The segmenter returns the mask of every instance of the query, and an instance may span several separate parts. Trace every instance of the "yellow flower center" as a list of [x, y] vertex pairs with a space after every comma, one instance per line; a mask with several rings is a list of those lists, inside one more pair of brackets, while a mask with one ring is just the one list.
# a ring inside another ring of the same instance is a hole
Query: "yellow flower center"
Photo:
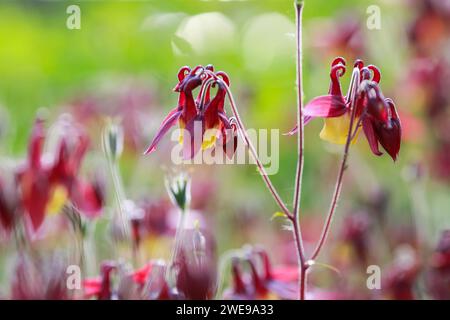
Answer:
[[[204, 136], [203, 134], [202, 150], [205, 150], [214, 146], [216, 142], [217, 138], [218, 128], [213, 128], [205, 131]], [[184, 134], [183, 136], [185, 125], [184, 123], [180, 121], [179, 124], [180, 130], [181, 128], [180, 133], [178, 139], [179, 144], [183, 144], [184, 138]]]
[[217, 129], [213, 128], [213, 129], [206, 130], [203, 136], [202, 149], [203, 150], [210, 148], [214, 146], [217, 138]]
[[63, 186], [62, 185], [58, 185], [52, 189], [50, 198], [47, 204], [46, 208], [46, 212], [50, 215], [55, 215], [59, 213], [65, 204], [68, 198], [68, 193], [67, 189]]
[[[320, 133], [320, 138], [326, 141], [336, 144], [345, 144], [347, 140], [347, 135], [349, 130], [350, 120], [350, 116], [345, 115], [341, 117], [332, 118], [328, 118], [324, 119], [324, 125]], [[357, 132], [351, 143], [354, 144], [356, 141], [360, 130], [359, 127]], [[354, 122], [358, 122], [356, 118]]]

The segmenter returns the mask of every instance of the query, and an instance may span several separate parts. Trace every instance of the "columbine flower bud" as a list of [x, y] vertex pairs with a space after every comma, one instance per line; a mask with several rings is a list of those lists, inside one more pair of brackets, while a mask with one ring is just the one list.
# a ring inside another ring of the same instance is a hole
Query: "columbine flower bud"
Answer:
[[183, 211], [187, 208], [190, 202], [190, 178], [186, 174], [182, 173], [175, 177], [170, 177], [166, 179], [166, 187], [169, 195], [173, 203], [177, 206]]
[[109, 119], [105, 127], [103, 134], [103, 146], [106, 154], [110, 159], [114, 161], [118, 159], [121, 155], [123, 151], [124, 138], [122, 126], [116, 123]]

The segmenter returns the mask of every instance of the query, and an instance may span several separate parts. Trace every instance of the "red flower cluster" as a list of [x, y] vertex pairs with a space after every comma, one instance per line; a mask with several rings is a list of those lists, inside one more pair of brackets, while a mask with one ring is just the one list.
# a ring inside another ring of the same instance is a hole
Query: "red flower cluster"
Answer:
[[[314, 98], [304, 107], [305, 123], [316, 117], [325, 118], [325, 125], [320, 135], [321, 138], [330, 142], [340, 144], [346, 143], [352, 116], [354, 116], [355, 129], [351, 136], [352, 141], [355, 139], [361, 125], [373, 153], [379, 156], [383, 154], [379, 149], [379, 143], [395, 161], [400, 150], [401, 136], [401, 123], [394, 104], [392, 100], [383, 96], [379, 85], [381, 74], [378, 68], [372, 65], [364, 66], [364, 62], [359, 59], [355, 62], [348, 94], [344, 96], [341, 89], [340, 79], [346, 72], [346, 62], [341, 56], [332, 61], [330, 74], [331, 82], [328, 94]], [[293, 134], [298, 130], [296, 128], [289, 133]]]
[[18, 257], [12, 276], [11, 283], [11, 294], [10, 298], [14, 300], [64, 300], [73, 298], [72, 292], [67, 287], [67, 277], [66, 268], [68, 261], [62, 257], [56, 254], [46, 255], [42, 256], [38, 254], [32, 255], [21, 253]]
[[[99, 300], [134, 299], [143, 299], [144, 297], [143, 293], [147, 284], [147, 280], [151, 274], [157, 267], [154, 263], [147, 264], [139, 270], [133, 271], [128, 270], [122, 265], [113, 261], [105, 261], [101, 263], [100, 272], [100, 276], [96, 278], [91, 278], [83, 280], [84, 298], [87, 299], [95, 298]], [[117, 273], [118, 283], [118, 288], [114, 288], [112, 282], [113, 273]], [[168, 292], [164, 293], [161, 293], [157, 298], [165, 299]]]
[[17, 214], [17, 208], [20, 207], [19, 212], [23, 212], [30, 222], [33, 230], [38, 230], [45, 218], [46, 214], [57, 213], [61, 210], [68, 200], [78, 209], [88, 217], [94, 217], [99, 214], [103, 204], [103, 191], [99, 181], [89, 182], [79, 177], [79, 169], [83, 158], [88, 146], [88, 138], [80, 128], [73, 126], [67, 135], [62, 135], [56, 152], [52, 160], [43, 155], [43, 147], [45, 136], [43, 121], [39, 119], [35, 121], [30, 140], [27, 159], [15, 172], [16, 180], [16, 186], [15, 190], [18, 200], [15, 207], [9, 204], [4, 197], [4, 191], [0, 191], [0, 220], [6, 229], [10, 228], [13, 217]]
[[[224, 108], [224, 104], [227, 91], [225, 86], [229, 86], [230, 82], [228, 76], [223, 72], [214, 72], [214, 68], [211, 64], [205, 67], [198, 66], [191, 70], [189, 67], [182, 67], [178, 74], [178, 83], [174, 89], [175, 92], [179, 92], [178, 106], [170, 112], [163, 121], [152, 142], [144, 154], [148, 154], [156, 150], [157, 145], [170, 128], [178, 122], [180, 129], [182, 129], [179, 140], [183, 145], [183, 155], [185, 159], [191, 159], [202, 149], [206, 149], [214, 146], [218, 137], [221, 137], [224, 150], [229, 157], [233, 156], [236, 146], [235, 140], [236, 134], [236, 126], [233, 121], [226, 116]], [[215, 95], [211, 100], [211, 88], [217, 85], [217, 91]], [[197, 98], [194, 101], [193, 90], [200, 88]], [[188, 133], [189, 137], [184, 137], [184, 133]], [[196, 124], [198, 125], [200, 130], [196, 129]]]
[[[232, 261], [232, 286], [225, 293], [225, 299], [242, 300], [265, 299], [296, 299], [297, 295], [298, 269], [294, 266], [287, 266], [272, 268], [267, 252], [260, 248], [253, 248], [243, 257], [234, 257]], [[244, 266], [248, 266], [249, 273], [243, 273]]]
[[[151, 261], [139, 270], [130, 270], [123, 264], [111, 261], [102, 262], [99, 278], [85, 279], [83, 283], [84, 289], [84, 299], [94, 298], [102, 300], [117, 299], [171, 300], [180, 299], [204, 300], [213, 298], [217, 289], [217, 262], [215, 245], [212, 236], [196, 230], [184, 230], [181, 247], [169, 271], [164, 261]], [[170, 272], [174, 271], [174, 284], [170, 285], [167, 279]], [[118, 281], [114, 284], [112, 280], [113, 275]]]

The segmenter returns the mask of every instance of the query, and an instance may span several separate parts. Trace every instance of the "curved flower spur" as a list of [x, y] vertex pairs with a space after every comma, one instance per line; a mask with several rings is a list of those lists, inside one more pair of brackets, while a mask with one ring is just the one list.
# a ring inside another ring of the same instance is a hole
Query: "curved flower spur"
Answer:
[[[157, 145], [170, 128], [178, 122], [181, 130], [179, 138], [179, 142], [183, 145], [183, 155], [184, 159], [192, 159], [199, 151], [214, 147], [218, 138], [221, 138], [224, 151], [228, 157], [232, 157], [236, 148], [236, 134], [237, 128], [233, 120], [228, 118], [225, 113], [224, 104], [227, 91], [225, 85], [230, 86], [229, 78], [225, 72], [214, 72], [214, 68], [211, 64], [205, 67], [199, 65], [193, 69], [189, 67], [182, 67], [178, 73], [178, 83], [173, 90], [179, 93], [178, 106], [170, 112], [163, 121], [154, 138], [144, 154], [149, 154], [156, 150]], [[215, 95], [211, 100], [211, 89], [217, 86], [217, 91]], [[199, 87], [197, 98], [194, 101], [193, 91]]]
[[[325, 118], [324, 126], [320, 134], [321, 139], [337, 144], [346, 144], [351, 118], [354, 117], [353, 122], [357, 124], [352, 128], [351, 143], [355, 142], [361, 126], [367, 139], [372, 152], [378, 156], [382, 155], [379, 149], [379, 143], [392, 158], [395, 162], [400, 149], [401, 135], [401, 123], [393, 101], [383, 96], [379, 85], [381, 74], [378, 68], [373, 65], [364, 66], [364, 62], [360, 60], [355, 60], [352, 76], [347, 95], [342, 94], [340, 79], [346, 72], [346, 61], [341, 57], [337, 57], [332, 61], [330, 75], [331, 81], [328, 94], [314, 98], [304, 108], [305, 124], [315, 117]], [[298, 131], [296, 126], [288, 135], [293, 135]]]

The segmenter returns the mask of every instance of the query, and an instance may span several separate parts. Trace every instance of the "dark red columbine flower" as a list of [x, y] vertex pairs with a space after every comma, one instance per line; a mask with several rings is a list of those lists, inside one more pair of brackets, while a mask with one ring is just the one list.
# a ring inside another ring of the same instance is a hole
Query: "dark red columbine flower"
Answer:
[[183, 298], [193, 300], [205, 300], [214, 298], [217, 288], [217, 261], [215, 244], [212, 237], [197, 229], [184, 231], [178, 256], [175, 260], [174, 267], [177, 272], [176, 279], [177, 290]]
[[11, 299], [16, 300], [61, 300], [70, 299], [72, 295], [67, 288], [66, 279], [67, 275], [66, 271], [67, 265], [63, 258], [55, 254], [43, 257], [44, 256], [33, 257], [21, 254], [18, 258], [15, 268], [11, 284]]
[[324, 25], [319, 25], [323, 28], [315, 28], [317, 31], [313, 38], [315, 47], [322, 51], [328, 56], [332, 56], [341, 53], [345, 53], [346, 56], [356, 57], [359, 56], [364, 55], [365, 49], [365, 44], [361, 21], [354, 12], [350, 12], [345, 15], [339, 17], [331, 21], [325, 21]]
[[[257, 299], [297, 299], [298, 275], [298, 270], [296, 266], [282, 266], [273, 268], [268, 255], [266, 251], [260, 248], [252, 248], [244, 257], [234, 257], [232, 261], [232, 283], [231, 288], [227, 289], [224, 294], [224, 299], [250, 300]], [[250, 272], [244, 272], [244, 269], [248, 269]]]
[[395, 260], [386, 272], [382, 282], [382, 289], [387, 294], [387, 298], [398, 300], [415, 300], [414, 287], [421, 268], [415, 249], [411, 247], [405, 247], [397, 249]]
[[[354, 122], [355, 128], [350, 141], [355, 142], [361, 126], [369, 143], [371, 149], [374, 154], [380, 156], [379, 143], [395, 161], [400, 150], [401, 136], [401, 128], [400, 121], [393, 100], [384, 98], [379, 85], [381, 75], [379, 69], [373, 65], [365, 66], [361, 59], [355, 62], [348, 94], [344, 96], [342, 92], [339, 78], [343, 76], [346, 70], [346, 64], [344, 58], [338, 57], [332, 62], [330, 75], [331, 81], [328, 94], [314, 98], [304, 108], [305, 123], [316, 117], [325, 118], [325, 123], [320, 135], [323, 140], [338, 144], [346, 144], [352, 112], [352, 104], [355, 108], [355, 117]], [[294, 134], [298, 128], [294, 128], [289, 134]]]
[[170, 201], [163, 199], [159, 199], [153, 200], [145, 199], [139, 202], [139, 207], [142, 211], [143, 214], [134, 218], [132, 222], [135, 229], [135, 240], [139, 240], [150, 235], [155, 236], [169, 235], [173, 236], [174, 232], [173, 228], [170, 224], [173, 206], [172, 208]]
[[443, 49], [445, 44], [448, 39], [450, 27], [450, 1], [446, 0], [420, 0], [409, 7], [414, 7], [419, 8], [417, 15], [409, 29], [409, 39], [418, 55], [425, 56], [432, 56], [436, 52]]
[[434, 299], [446, 300], [450, 300], [450, 230], [445, 230], [442, 234], [438, 244], [433, 254], [432, 253], [429, 269], [427, 273], [426, 281], [429, 292]]
[[98, 85], [93, 86], [92, 90], [74, 97], [64, 105], [68, 105], [68, 112], [90, 132], [92, 136], [100, 134], [98, 124], [102, 122], [106, 116], [113, 118], [120, 118], [123, 129], [124, 137], [124, 145], [125, 151], [135, 152], [141, 146], [144, 136], [142, 125], [147, 120], [142, 117], [144, 109], [153, 108], [155, 104], [154, 91], [149, 89], [148, 84], [132, 78], [122, 79], [117, 82], [114, 80], [109, 79], [108, 86], [103, 86], [100, 90]]
[[28, 157], [25, 163], [17, 169], [16, 178], [21, 194], [21, 201], [27, 215], [30, 219], [33, 229], [37, 230], [43, 223], [46, 213], [58, 213], [69, 199], [82, 213], [89, 217], [95, 217], [101, 210], [103, 203], [103, 190], [99, 182], [87, 182], [79, 177], [79, 169], [88, 145], [88, 139], [82, 131], [75, 130], [79, 135], [61, 137], [57, 151], [53, 161], [49, 161], [44, 157], [42, 152], [45, 136], [43, 121], [39, 119], [35, 122], [31, 136], [28, 151]]
[[365, 212], [358, 212], [349, 215], [345, 217], [342, 228], [341, 233], [342, 240], [351, 245], [356, 255], [356, 257], [362, 265], [367, 266], [367, 260], [370, 255], [369, 238], [371, 222], [369, 215]]
[[83, 280], [84, 298], [89, 299], [94, 297], [99, 300], [108, 300], [112, 299], [113, 295], [111, 284], [111, 277], [112, 273], [116, 268], [116, 264], [111, 261], [102, 262], [100, 269], [100, 277], [96, 278], [88, 279]]
[[[214, 73], [214, 69], [212, 65], [204, 66], [198, 66], [191, 70], [188, 66], [181, 68], [178, 74], [178, 83], [173, 91], [179, 92], [178, 106], [170, 112], [163, 121], [152, 142], [144, 154], [148, 154], [156, 150], [157, 145], [170, 128], [178, 122], [180, 129], [183, 129], [180, 135], [179, 141], [183, 144], [183, 152], [184, 158], [188, 159], [192, 158], [198, 153], [200, 149], [206, 149], [214, 146], [218, 137], [222, 138], [225, 146], [228, 142], [231, 135], [234, 140], [233, 132], [236, 133], [236, 127], [232, 125], [225, 113], [224, 104], [227, 91], [225, 85], [229, 87], [229, 79], [225, 72], [218, 72]], [[217, 86], [217, 92], [211, 100], [211, 88]], [[194, 101], [193, 90], [200, 88], [197, 98]], [[189, 133], [189, 140], [183, 136], [183, 132]], [[201, 132], [196, 132], [199, 128]], [[227, 136], [227, 131], [231, 133]]]
[[8, 232], [13, 228], [15, 224], [20, 213], [20, 209], [19, 196], [17, 190], [17, 186], [13, 183], [7, 184], [0, 178], [0, 227]]
[[45, 136], [44, 134], [43, 121], [39, 119], [35, 122], [28, 149], [28, 158], [26, 164], [21, 168], [19, 168], [17, 175], [17, 180], [21, 193], [22, 204], [31, 221], [33, 227], [36, 231], [44, 220], [47, 204], [49, 204], [51, 187], [49, 176], [49, 169], [42, 164], [41, 159], [41, 154]]
[[[130, 299], [134, 300], [138, 299], [161, 300], [175, 299], [176, 297], [173, 291], [169, 287], [165, 279], [165, 274], [166, 266], [156, 261], [151, 261], [138, 270], [128, 270], [125, 265], [112, 261], [104, 261], [101, 265], [99, 277], [86, 279], [83, 281], [84, 299], [90, 299], [94, 298], [100, 300], [125, 300]], [[113, 277], [117, 279], [117, 284], [114, 285]]]

